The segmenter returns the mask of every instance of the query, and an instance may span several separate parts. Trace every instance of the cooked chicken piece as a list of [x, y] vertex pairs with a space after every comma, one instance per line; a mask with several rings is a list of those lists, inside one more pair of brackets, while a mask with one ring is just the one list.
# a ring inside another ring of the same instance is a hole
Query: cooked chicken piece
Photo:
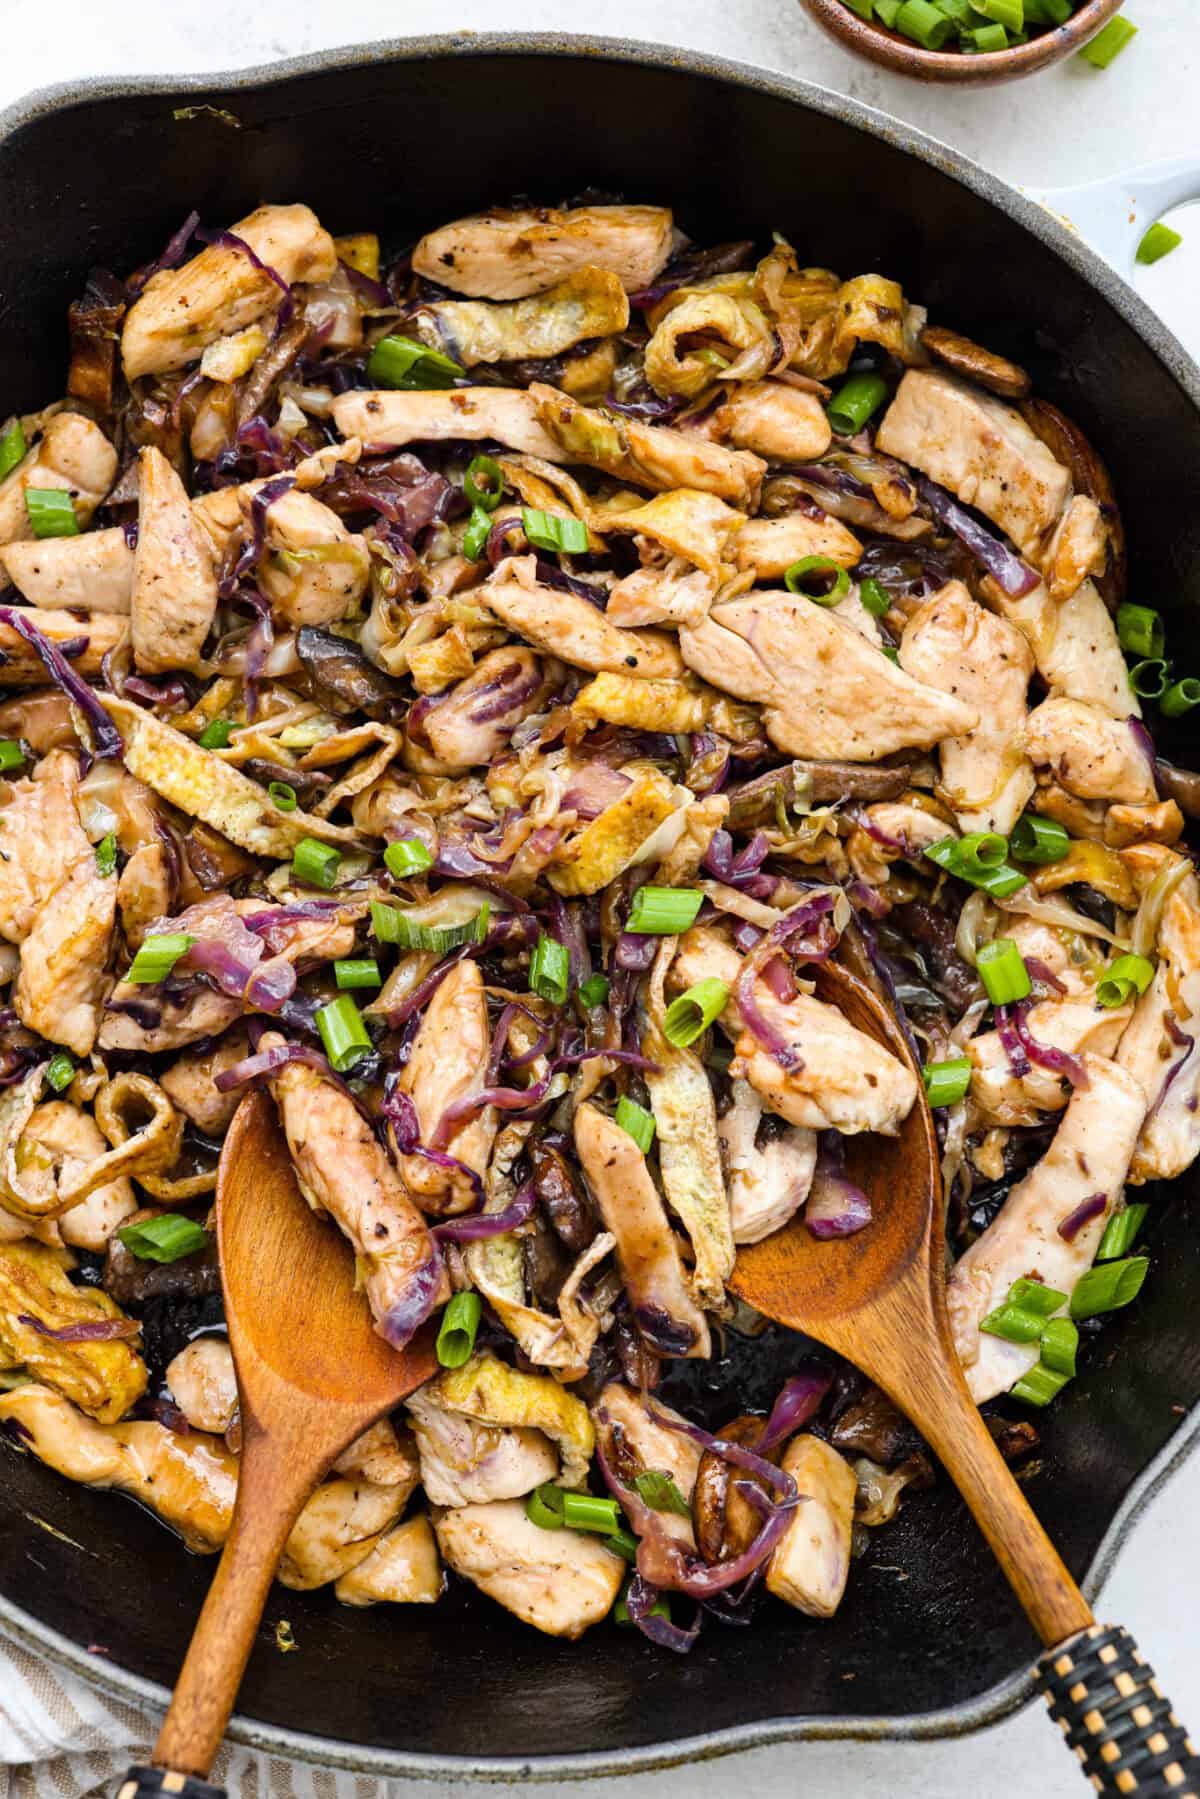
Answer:
[[218, 1438], [179, 1434], [154, 1421], [101, 1424], [77, 1411], [65, 1398], [41, 1385], [27, 1385], [0, 1396], [0, 1420], [13, 1421], [29, 1433], [29, 1449], [43, 1462], [68, 1479], [101, 1488], [118, 1488], [133, 1495], [180, 1533], [189, 1548], [202, 1553], [217, 1551], [227, 1536], [236, 1493], [238, 1466], [236, 1458]]
[[400, 1433], [389, 1417], [379, 1420], [347, 1447], [334, 1463], [334, 1472], [350, 1476], [357, 1476], [375, 1485], [402, 1488], [405, 1504], [420, 1483], [420, 1464], [414, 1437], [406, 1430]]
[[419, 728], [441, 767], [450, 772], [465, 772], [481, 764], [487, 766], [507, 745], [515, 727], [527, 716], [544, 709], [552, 685], [537, 655], [516, 645], [495, 650], [480, 659], [472, 673], [457, 683], [424, 714]]
[[39, 441], [0, 484], [0, 546], [35, 537], [24, 498], [27, 488], [67, 491], [71, 496], [78, 525], [84, 528], [111, 488], [117, 469], [117, 453], [100, 427], [79, 413], [65, 412], [52, 415], [46, 422]]
[[435, 1514], [434, 1525], [441, 1554], [453, 1569], [523, 1621], [550, 1635], [575, 1639], [612, 1609], [627, 1570], [624, 1561], [607, 1549], [595, 1535], [573, 1530], [543, 1530], [529, 1519], [519, 1499], [484, 1505], [471, 1505]]
[[[1039, 1361], [1039, 1346], [1015, 1343], [980, 1330], [981, 1320], [1003, 1304], [1016, 1279], [1035, 1278], [1068, 1295], [1093, 1261], [1110, 1210], [1118, 1203], [1148, 1102], [1139, 1080], [1105, 1057], [1088, 1054], [1084, 1059], [1089, 1085], [1075, 1089], [1049, 1150], [1012, 1190], [996, 1218], [953, 1267], [947, 1290], [953, 1337], [973, 1396], [979, 1404], [1006, 1390]], [[1106, 1204], [1067, 1239], [1059, 1228], [1086, 1200], [1101, 1193]]]
[[801, 1501], [778, 1547], [774, 1550], [767, 1568], [766, 1586], [772, 1594], [810, 1616], [825, 1618], [833, 1616], [842, 1598], [849, 1573], [857, 1482], [851, 1465], [828, 1444], [809, 1434], [794, 1436], [783, 1457], [782, 1468], [795, 1479]]
[[[1060, 1076], [1034, 1062], [1025, 1076], [1016, 1076], [997, 1031], [977, 1035], [966, 1047], [975, 1066], [971, 1081], [971, 1096], [986, 1122], [1010, 1126], [1036, 1125], [1044, 1114], [1063, 1110], [1071, 1090]], [[1111, 1058], [1133, 1013], [1132, 1006], [1103, 1009], [1091, 997], [1042, 1000], [1033, 1006], [1025, 1017], [1029, 1034], [1036, 1043], [1077, 1055], [1087, 1052]]]
[[[599, 1433], [610, 1466], [620, 1475], [631, 1459], [644, 1470], [669, 1474], [685, 1501], [691, 1502], [701, 1462], [701, 1449], [681, 1430], [673, 1429], [661, 1419], [684, 1423], [680, 1414], [669, 1406], [614, 1381], [604, 1388], [594, 1409]], [[664, 1533], [694, 1549], [695, 1545], [693, 1518], [663, 1509], [655, 1516]]]
[[1042, 535], [1058, 521], [1071, 495], [1071, 476], [1013, 407], [950, 374], [926, 369], [908, 369], [876, 433], [876, 448], [917, 468], [1000, 526], [1025, 554], [1035, 553]]
[[805, 1201], [812, 1182], [816, 1158], [816, 1133], [794, 1125], [778, 1136], [768, 1136], [759, 1148], [757, 1138], [764, 1111], [762, 1098], [746, 1081], [732, 1081], [732, 1104], [717, 1124], [727, 1170], [734, 1242], [739, 1245], [759, 1242], [783, 1226]]
[[513, 359], [555, 357], [586, 339], [602, 338], [624, 330], [629, 323], [629, 304], [617, 275], [594, 266], [584, 266], [540, 294], [505, 304], [477, 300], [437, 302], [422, 306], [412, 317], [412, 332], [418, 339], [443, 352], [466, 368]]
[[52, 750], [78, 746], [72, 719], [70, 704], [66, 696], [53, 687], [41, 687], [35, 691], [22, 693], [18, 698], [0, 702], [0, 736], [24, 739], [38, 757], [47, 757]]
[[[423, 1147], [431, 1147], [445, 1110], [483, 1090], [490, 1045], [490, 1031], [482, 977], [476, 962], [468, 960], [455, 965], [440, 983], [426, 1007], [399, 1084], [413, 1102]], [[398, 1161], [405, 1185], [426, 1209], [439, 1213], [461, 1213], [478, 1207], [478, 1187], [463, 1170], [447, 1169], [419, 1154], [403, 1154]], [[487, 1168], [498, 1126], [495, 1107], [480, 1107], [448, 1131], [440, 1148], [481, 1179]]]
[[679, 652], [671, 638], [662, 633], [628, 633], [609, 623], [604, 613], [580, 596], [542, 585], [537, 578], [535, 557], [508, 557], [475, 594], [510, 629], [540, 649], [573, 666], [595, 671], [630, 672], [648, 678], [669, 678], [682, 672]]
[[398, 1603], [436, 1603], [446, 1587], [429, 1516], [421, 1514], [393, 1527], [379, 1539], [366, 1558], [336, 1581], [335, 1596], [342, 1604], [361, 1607], [383, 1602]]
[[[573, 1488], [587, 1481], [594, 1445], [594, 1431], [586, 1405], [551, 1375], [513, 1368], [490, 1353], [478, 1352], [457, 1368], [447, 1369], [424, 1387], [421, 1396], [478, 1424], [510, 1429], [527, 1428], [544, 1435], [557, 1449], [562, 1469], [554, 1477], [558, 1484]], [[524, 1137], [509, 1129], [509, 1147], [498, 1149], [496, 1158], [516, 1162]]]
[[526, 390], [481, 386], [442, 391], [414, 392], [352, 390], [335, 398], [331, 407], [334, 424], [344, 438], [358, 437], [372, 450], [400, 447], [415, 442], [494, 440], [507, 447], [557, 464], [570, 460], [539, 422], [536, 403]]
[[876, 649], [881, 648], [883, 640], [878, 621], [863, 604], [858, 584], [853, 582], [844, 596], [833, 605], [826, 608], [829, 614], [854, 630]]
[[533, 382], [529, 389], [541, 425], [560, 450], [547, 460], [579, 462], [658, 492], [686, 487], [717, 495], [746, 512], [756, 509], [766, 464], [747, 451], [731, 450], [677, 430], [644, 424], [585, 407], [555, 388]]
[[1051, 598], [1061, 603], [1071, 597], [1088, 576], [1103, 577], [1107, 565], [1108, 531], [1099, 507], [1094, 498], [1077, 493], [1069, 502], [1041, 562]]
[[276, 1576], [284, 1587], [308, 1591], [340, 1579], [369, 1555], [386, 1531], [397, 1522], [406, 1502], [400, 1488], [375, 1486], [366, 1481], [335, 1477], [318, 1487], [306, 1504], [287, 1541]]
[[172, 1397], [192, 1428], [220, 1436], [229, 1430], [238, 1411], [239, 1396], [232, 1352], [225, 1337], [206, 1336], [190, 1340], [166, 1367], [166, 1383]]
[[511, 300], [537, 293], [589, 263], [614, 272], [631, 294], [649, 285], [671, 255], [674, 222], [669, 209], [637, 205], [597, 205], [560, 210], [542, 208], [500, 209], [455, 221], [424, 235], [411, 254], [414, 272], [455, 292], [493, 300]]
[[[381, 1336], [401, 1348], [429, 1310], [430, 1289], [435, 1304], [448, 1297], [448, 1282], [426, 1225], [386, 1153], [352, 1099], [310, 1067], [291, 1062], [274, 1074], [271, 1083], [301, 1190], [314, 1212], [328, 1212], [355, 1248], [360, 1278]], [[268, 1032], [259, 1045], [264, 1049], [283, 1040]]]
[[1085, 702], [1117, 719], [1141, 715], [1141, 705], [1130, 684], [1128, 667], [1121, 649], [1114, 620], [1094, 582], [1085, 579], [1068, 600], [1057, 606], [1054, 628], [1040, 652], [1035, 644], [1039, 671], [1054, 696]]
[[238, 1089], [223, 1094], [215, 1087], [215, 1077], [250, 1054], [246, 1031], [238, 1029], [226, 1033], [215, 1046], [185, 1053], [160, 1074], [159, 1082], [178, 1110], [182, 1112], [206, 1135], [220, 1138], [228, 1127], [243, 1095]]
[[[145, 1393], [147, 1369], [129, 1337], [102, 1338], [61, 1336], [56, 1333], [76, 1327], [130, 1326], [123, 1312], [107, 1293], [94, 1287], [76, 1287], [67, 1276], [75, 1260], [67, 1251], [30, 1240], [0, 1244], [0, 1370], [23, 1369], [34, 1379], [48, 1384], [100, 1422], [115, 1422]], [[129, 1334], [137, 1341], [136, 1327]]]
[[821, 760], [876, 761], [902, 747], [929, 747], [946, 736], [967, 733], [980, 723], [976, 707], [911, 678], [848, 625], [803, 596], [764, 590], [716, 607], [700, 627], [680, 630], [679, 643], [685, 662], [705, 679], [742, 699], [762, 702], [764, 724], [773, 742], [787, 753]]
[[1158, 965], [1153, 981], [1139, 1001], [1117, 1052], [1117, 1062], [1141, 1083], [1150, 1106], [1131, 1162], [1130, 1179], [1133, 1183], [1172, 1178], [1190, 1166], [1200, 1149], [1200, 1058], [1193, 1047], [1200, 1036], [1200, 883], [1189, 873], [1166, 901], [1158, 932]]
[[93, 855], [80, 862], [43, 905], [21, 949], [21, 968], [11, 1001], [22, 1022], [49, 1041], [65, 1047], [78, 1056], [87, 1056], [95, 1046], [103, 1002], [110, 984], [107, 966], [115, 918], [117, 883], [115, 875], [101, 876]]
[[706, 617], [718, 588], [717, 577], [674, 557], [665, 568], [642, 567], [625, 576], [610, 590], [605, 616], [611, 624], [623, 628], [662, 624], [697, 625]]
[[740, 449], [754, 452], [770, 462], [809, 462], [819, 459], [829, 448], [833, 433], [818, 396], [777, 381], [730, 382], [725, 389], [726, 397], [706, 423], [718, 441], [725, 441]]
[[149, 926], [170, 913], [174, 888], [172, 856], [162, 841], [141, 843], [128, 860], [118, 878], [117, 901], [123, 935], [128, 948], [134, 952], [140, 947]]
[[[52, 1151], [60, 1163], [60, 1184], [67, 1188], [77, 1174], [107, 1153], [110, 1147], [90, 1113], [85, 1112], [65, 1100], [52, 1100], [36, 1107], [22, 1135], [22, 1144], [39, 1144]], [[95, 1253], [103, 1252], [115, 1229], [139, 1208], [129, 1179], [120, 1177], [92, 1191], [84, 1200], [61, 1215], [57, 1222], [64, 1243]]]
[[559, 1455], [541, 1430], [521, 1426], [509, 1428], [480, 1423], [438, 1403], [436, 1396], [422, 1388], [407, 1401], [420, 1457], [421, 1481], [430, 1503], [452, 1507], [520, 1497], [558, 1476]]
[[139, 671], [149, 674], [201, 667], [201, 652], [214, 620], [218, 597], [217, 578], [209, 538], [195, 519], [185, 485], [160, 450], [148, 445], [139, 452], [139, 492], [138, 539], [134, 553], [131, 616], [134, 661]]
[[[52, 644], [65, 649], [74, 670], [89, 681], [100, 677], [105, 656], [124, 642], [128, 634], [128, 620], [120, 615], [96, 611], [83, 617], [73, 611], [12, 607]], [[41, 686], [47, 678], [45, 665], [34, 648], [9, 624], [0, 622], [0, 652], [5, 686], [10, 689]]]
[[574, 1128], [575, 1144], [588, 1183], [607, 1227], [616, 1239], [617, 1258], [639, 1330], [658, 1353], [669, 1356], [707, 1356], [711, 1350], [707, 1323], [691, 1292], [676, 1239], [640, 1149], [632, 1137], [595, 1106], [587, 1102], [576, 1109]]
[[[126, 379], [183, 368], [200, 358], [206, 346], [247, 326], [281, 305], [280, 286], [239, 248], [211, 245], [180, 267], [155, 273], [126, 315], [120, 344]], [[231, 231], [289, 286], [299, 282], [322, 283], [332, 278], [338, 262], [333, 241], [307, 205], [264, 205], [234, 225]]]
[[[1127, 805], [1116, 803], [1106, 808], [1103, 821], [1103, 839], [1107, 846], [1120, 849], [1144, 843], [1154, 843], [1169, 846], [1177, 843], [1185, 828], [1184, 816], [1174, 798], [1166, 798], [1153, 805]], [[1161, 777], [1162, 764], [1158, 761], [1155, 772]]]
[[771, 1108], [792, 1124], [816, 1130], [831, 1128], [850, 1135], [870, 1130], [894, 1136], [916, 1101], [917, 1082], [910, 1069], [871, 1038], [852, 1025], [835, 1008], [800, 992], [785, 1005], [759, 980], [754, 995], [760, 1010], [793, 1052], [800, 1065], [787, 1072], [747, 1029], [738, 1039], [730, 1077], [748, 1079]]
[[[295, 627], [322, 626], [341, 619], [354, 610], [366, 590], [370, 566], [366, 540], [350, 531], [331, 508], [297, 486], [268, 501], [265, 518], [265, 541], [269, 553], [259, 565], [258, 579], [278, 618]], [[267, 482], [260, 479], [241, 486], [218, 489], [197, 499], [193, 514], [208, 536], [217, 559], [227, 553], [234, 538], [251, 536], [253, 500]]]
[[734, 558], [739, 569], [752, 569], [760, 580], [779, 578], [794, 562], [811, 555], [824, 555], [845, 569], [853, 568], [862, 556], [863, 544], [838, 519], [827, 515], [817, 518], [799, 510], [778, 518], [756, 517], [743, 525], [733, 542]]
[[1115, 801], [1133, 804], [1151, 804], [1158, 798], [1153, 765], [1127, 720], [1115, 718], [1084, 701], [1052, 697], [1029, 713], [1025, 734], [1025, 748], [1036, 767], [1049, 769], [1058, 783], [1079, 798]]
[[0, 567], [30, 605], [40, 608], [128, 614], [131, 602], [134, 557], [122, 526], [67, 537], [14, 542], [0, 549]]
[[1007, 836], [1026, 806], [1035, 786], [1032, 766], [1023, 749], [1027, 688], [1035, 666], [1032, 653], [1020, 630], [977, 605], [961, 582], [952, 581], [908, 618], [899, 651], [900, 666], [915, 679], [955, 696], [976, 710], [980, 722], [971, 732], [942, 740], [939, 750], [942, 778], [941, 793], [953, 807], [960, 831], [995, 831]]
[[914, 799], [907, 798], [867, 805], [859, 815], [860, 827], [853, 830], [847, 841], [847, 853], [855, 873], [874, 884], [882, 884], [892, 863], [903, 858], [920, 866], [923, 852], [952, 833], [949, 823], [939, 812], [926, 810]]
[[29, 934], [48, 900], [81, 864], [93, 859], [93, 850], [81, 826], [77, 809], [78, 757], [66, 750], [53, 750], [35, 767], [32, 777], [12, 782], [12, 796], [0, 812], [0, 935], [14, 943], [21, 943]]

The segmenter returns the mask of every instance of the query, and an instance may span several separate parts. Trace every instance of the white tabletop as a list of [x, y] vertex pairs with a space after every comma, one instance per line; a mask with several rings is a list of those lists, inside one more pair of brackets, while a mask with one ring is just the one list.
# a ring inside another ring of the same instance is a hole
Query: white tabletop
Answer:
[[[327, 0], [57, 0], [4, 0], [0, 107], [33, 87], [93, 74], [218, 71], [390, 35], [472, 29], [572, 30], [646, 38], [733, 57], [815, 80], [911, 121], [1030, 191], [1088, 182], [1166, 158], [1200, 154], [1197, 112], [1200, 42], [1195, 0], [1128, 0], [1127, 15], [1142, 28], [1136, 41], [1104, 75], [1076, 62], [1014, 86], [979, 92], [932, 91], [861, 63], [821, 36], [791, 0], [588, 0]], [[1087, 1789], [1038, 1706], [979, 1736], [936, 1744], [817, 1744], [779, 1746], [681, 1770], [621, 1781], [621, 1799], [710, 1799], [749, 1789], [762, 1799], [918, 1799], [1006, 1799], [1036, 1793], [1039, 1799], [1077, 1799]], [[1200, 1552], [1193, 1507], [1200, 1504], [1199, 1457], [1153, 1504], [1137, 1525], [1103, 1597], [1101, 1615], [1129, 1626], [1185, 1719], [1200, 1732], [1200, 1645], [1195, 1608]], [[1176, 255], [1138, 278], [1145, 294], [1200, 357], [1200, 310], [1194, 302], [1200, 265], [1200, 209], [1192, 209], [1190, 238]], [[577, 1799], [605, 1799], [617, 1789], [592, 1783], [540, 1790]], [[400, 1783], [405, 1799], [419, 1799], [433, 1789]], [[457, 1785], [444, 1789], [462, 1799], [479, 1790]]]

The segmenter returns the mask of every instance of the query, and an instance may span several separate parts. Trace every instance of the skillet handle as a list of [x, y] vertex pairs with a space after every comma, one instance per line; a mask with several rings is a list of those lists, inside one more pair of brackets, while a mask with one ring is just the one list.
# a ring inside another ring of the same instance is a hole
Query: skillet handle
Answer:
[[1044, 1652], [1036, 1669], [1038, 1684], [1048, 1701], [1051, 1713], [1096, 1789], [1106, 1799], [1200, 1799], [1200, 1759], [1159, 1688], [1152, 1668], [1143, 1660], [1130, 1634], [1121, 1627], [1094, 1624]]
[[133, 1766], [128, 1771], [117, 1793], [117, 1799], [227, 1799], [225, 1790], [207, 1783], [193, 1776], [151, 1766]]

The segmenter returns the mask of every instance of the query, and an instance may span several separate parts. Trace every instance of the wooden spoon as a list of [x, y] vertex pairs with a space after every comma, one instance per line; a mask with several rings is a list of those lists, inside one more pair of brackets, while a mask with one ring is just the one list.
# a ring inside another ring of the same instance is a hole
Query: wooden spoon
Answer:
[[[846, 1139], [848, 1176], [873, 1196], [874, 1219], [864, 1230], [843, 1239], [817, 1240], [799, 1217], [773, 1236], [740, 1251], [729, 1286], [754, 1309], [845, 1356], [875, 1382], [921, 1431], [957, 1485], [1047, 1650], [1037, 1667], [1054, 1716], [1099, 1791], [1116, 1795], [1197, 1794], [1200, 1762], [1125, 1630], [1095, 1625], [1090, 1609], [995, 1446], [967, 1387], [952, 1340], [945, 1298], [945, 1249], [939, 1151], [931, 1113], [922, 1093], [896, 1139], [867, 1136]], [[818, 998], [834, 1005], [856, 1026], [882, 1043], [919, 1074], [912, 1052], [893, 1016], [865, 984], [836, 962], [811, 968]]]
[[300, 1193], [273, 1104], [266, 1095], [253, 1091], [240, 1104], [222, 1150], [217, 1193], [217, 1232], [228, 1329], [238, 1374], [242, 1439], [240, 1478], [230, 1533], [196, 1627], [154, 1753], [155, 1768], [131, 1768], [119, 1798], [163, 1792], [204, 1796], [217, 1791], [202, 1782], [220, 1745], [281, 1553], [304, 1503], [340, 1453], [360, 1434], [438, 1370], [431, 1329], [399, 1353], [375, 1332], [366, 1299], [354, 1288], [353, 1252], [336, 1228], [315, 1216]]

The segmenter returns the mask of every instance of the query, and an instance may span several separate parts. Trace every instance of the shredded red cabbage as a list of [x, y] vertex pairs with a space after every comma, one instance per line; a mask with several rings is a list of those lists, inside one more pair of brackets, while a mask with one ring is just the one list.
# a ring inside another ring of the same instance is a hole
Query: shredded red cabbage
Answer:
[[274, 283], [280, 290], [283, 297], [276, 316], [275, 335], [279, 334], [291, 320], [295, 309], [294, 300], [290, 286], [279, 272], [261, 259], [251, 245], [238, 235], [228, 230], [208, 230], [197, 227], [195, 235], [200, 242], [217, 247], [233, 249], [246, 256], [254, 268]]
[[1057, 1228], [1058, 1235], [1066, 1242], [1072, 1242], [1081, 1229], [1094, 1218], [1104, 1212], [1107, 1206], [1107, 1195], [1103, 1192], [1098, 1192], [1086, 1198], [1075, 1207], [1068, 1216], [1061, 1221]]
[[798, 1431], [815, 1415], [829, 1390], [833, 1377], [831, 1371], [814, 1362], [806, 1365], [786, 1380], [774, 1403], [757, 1446], [760, 1453], [765, 1453]]
[[1000, 1005], [995, 1008], [995, 1022], [997, 1033], [1008, 1060], [1011, 1072], [1015, 1078], [1022, 1079], [1030, 1073], [1031, 1064], [1017, 1023], [1021, 1001], [1010, 1005]]
[[32, 1315], [20, 1313], [17, 1320], [43, 1337], [65, 1343], [127, 1339], [139, 1334], [141, 1327], [137, 1320], [125, 1318], [107, 1318], [84, 1321], [62, 1327], [53, 1327]]
[[969, 511], [960, 505], [949, 492], [924, 476], [918, 476], [918, 489], [922, 500], [938, 523], [954, 534], [977, 559], [1009, 597], [1021, 597], [1039, 585], [1040, 577], [1021, 557]]
[[1182, 1030], [1173, 1014], [1169, 1012], [1165, 1015], [1164, 1028], [1172, 1041], [1183, 1050], [1183, 1054], [1175, 1060], [1146, 1115], [1147, 1121], [1155, 1116], [1163, 1103], [1170, 1088], [1190, 1058], [1195, 1046], [1195, 1038]]
[[92, 753], [97, 760], [119, 759], [123, 752], [123, 742], [115, 725], [93, 690], [70, 666], [64, 653], [65, 647], [54, 645], [22, 611], [8, 606], [0, 606], [0, 622], [14, 630], [35, 652], [43, 664], [51, 681], [76, 705], [87, 721], [92, 737]]
[[484, 1206], [484, 1193], [481, 1177], [460, 1160], [442, 1150], [425, 1146], [420, 1139], [420, 1127], [414, 1102], [398, 1085], [399, 1072], [394, 1070], [386, 1076], [379, 1116], [389, 1128], [398, 1154], [419, 1156], [434, 1165], [461, 1174], [471, 1185], [479, 1210]]
[[1030, 1062], [1066, 1079], [1074, 1089], [1087, 1088], [1090, 1084], [1085, 1062], [1080, 1055], [1039, 1042], [1029, 1030], [1027, 1020], [1030, 1002], [1026, 1000], [1014, 1004], [1012, 1008], [1012, 1020], [1015, 1033]]
[[681, 1654], [689, 1653], [700, 1633], [702, 1614], [698, 1606], [692, 1625], [685, 1629], [661, 1614], [652, 1615], [652, 1608], [659, 1598], [659, 1590], [646, 1581], [640, 1573], [635, 1573], [628, 1587], [625, 1602], [629, 1618], [643, 1635], [657, 1646]]
[[432, 1234], [437, 1242], [465, 1243], [484, 1240], [509, 1233], [528, 1221], [536, 1206], [537, 1194], [533, 1181], [527, 1181], [518, 1190], [512, 1202], [505, 1209], [491, 1213], [478, 1213], [450, 1220], [433, 1227]]

